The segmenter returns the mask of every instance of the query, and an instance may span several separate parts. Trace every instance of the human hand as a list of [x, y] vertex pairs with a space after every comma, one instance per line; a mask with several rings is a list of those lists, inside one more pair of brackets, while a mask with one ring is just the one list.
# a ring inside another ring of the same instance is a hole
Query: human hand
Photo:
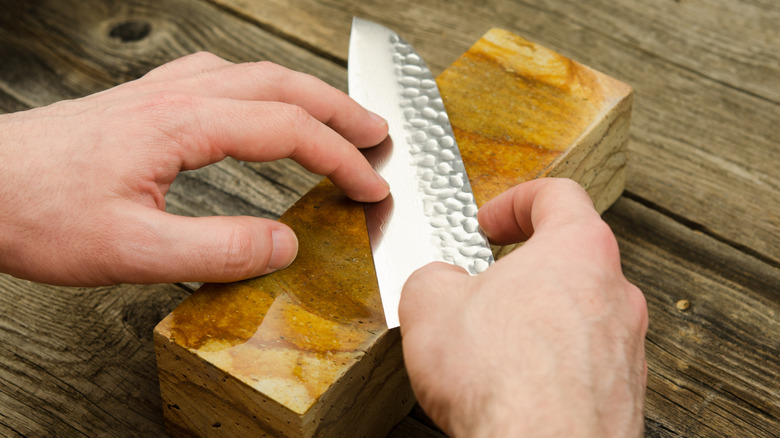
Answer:
[[447, 432], [455, 436], [574, 436], [615, 437], [640, 436], [643, 432], [643, 410], [646, 376], [644, 341], [648, 320], [645, 300], [640, 290], [628, 282], [622, 274], [617, 243], [612, 232], [594, 209], [586, 192], [573, 180], [541, 179], [519, 185], [484, 205], [479, 212], [479, 222], [494, 245], [528, 240], [481, 275], [470, 277], [464, 270], [444, 263], [432, 263], [414, 273], [408, 280], [402, 294], [399, 311], [405, 363], [415, 393], [422, 408]]
[[245, 161], [268, 161], [290, 156], [309, 170], [327, 176], [349, 196], [358, 201], [378, 201], [388, 195], [388, 188], [356, 148], [375, 145], [387, 136], [387, 124], [341, 92], [314, 78], [270, 63], [233, 64], [208, 53], [197, 53], [163, 65], [141, 78], [94, 95], [23, 112], [0, 116], [0, 262], [0, 270], [22, 278], [60, 285], [97, 285], [127, 282], [231, 281], [263, 274], [288, 266], [297, 254], [297, 239], [288, 227], [275, 221], [249, 217], [180, 217], [165, 212], [165, 195], [179, 171], [199, 168], [231, 156]]

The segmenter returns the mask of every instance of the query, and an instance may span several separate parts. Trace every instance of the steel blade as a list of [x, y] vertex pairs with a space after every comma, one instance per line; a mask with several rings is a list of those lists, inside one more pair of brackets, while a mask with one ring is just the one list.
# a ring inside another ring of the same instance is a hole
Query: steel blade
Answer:
[[391, 196], [382, 202], [366, 205], [365, 212], [377, 278], [388, 328], [398, 327], [398, 306], [403, 285], [415, 270], [433, 261], [445, 261], [462, 267], [472, 274], [483, 272], [493, 261], [492, 252], [477, 223], [477, 207], [463, 162], [436, 83], [428, 67], [412, 46], [388, 28], [356, 17], [353, 21], [349, 52], [349, 93], [352, 98], [388, 121], [390, 136], [384, 143], [365, 154], [374, 167], [390, 184]]

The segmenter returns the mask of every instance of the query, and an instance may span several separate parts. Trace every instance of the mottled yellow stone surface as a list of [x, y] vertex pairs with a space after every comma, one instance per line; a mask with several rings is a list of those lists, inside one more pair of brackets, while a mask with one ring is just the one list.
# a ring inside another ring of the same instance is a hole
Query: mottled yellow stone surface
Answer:
[[[294, 228], [300, 240], [299, 256], [290, 268], [264, 277], [231, 284], [206, 284], [181, 304], [156, 328], [157, 334], [182, 347], [300, 416], [307, 412], [386, 331], [361, 204], [350, 201], [326, 180], [306, 195], [279, 219]], [[612, 120], [601, 120], [631, 93], [627, 86], [557, 54], [497, 28], [489, 32], [437, 79], [479, 204], [519, 183], [548, 174], [558, 166], [579, 166], [571, 160], [599, 164], [600, 157], [590, 152], [593, 148], [624, 148], [624, 144], [601, 145], [600, 138], [611, 130]], [[571, 153], [586, 135], [590, 136], [583, 152]], [[619, 133], [615, 141], [624, 143], [625, 133]], [[617, 195], [622, 189], [622, 178], [618, 182]], [[600, 169], [585, 169], [590, 175]]]
[[631, 91], [628, 86], [554, 52], [504, 30], [494, 29], [489, 32], [439, 76], [437, 80], [479, 206], [516, 184], [547, 175], [558, 158], [572, 147], [588, 128]]
[[296, 412], [302, 415], [380, 334], [386, 331], [368, 240], [362, 205], [349, 200], [326, 179], [306, 195], [279, 219], [295, 230], [300, 242], [299, 253], [293, 266], [271, 275], [231, 284], [207, 284], [182, 303], [167, 319], [172, 340]]

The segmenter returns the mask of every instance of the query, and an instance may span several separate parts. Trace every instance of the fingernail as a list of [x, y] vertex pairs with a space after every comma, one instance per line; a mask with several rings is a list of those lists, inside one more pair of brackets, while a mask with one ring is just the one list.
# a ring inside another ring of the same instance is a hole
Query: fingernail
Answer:
[[272, 241], [273, 247], [271, 257], [268, 264], [268, 268], [275, 271], [287, 268], [293, 262], [297, 255], [298, 249], [298, 240], [294, 233], [288, 229], [277, 229], [272, 232]]
[[484, 236], [489, 241], [490, 241], [490, 237], [485, 229], [480, 225], [478, 227], [478, 232]]
[[382, 125], [386, 125], [388, 124], [386, 120], [386, 119], [371, 111], [368, 111], [370, 117], [379, 124]]

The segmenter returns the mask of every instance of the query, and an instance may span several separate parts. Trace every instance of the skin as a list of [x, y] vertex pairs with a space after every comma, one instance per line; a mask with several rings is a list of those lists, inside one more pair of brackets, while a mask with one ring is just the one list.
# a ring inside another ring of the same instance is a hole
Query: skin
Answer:
[[443, 430], [456, 437], [518, 436], [533, 437], [573, 436], [594, 437], [625, 437], [643, 435], [643, 407], [646, 377], [644, 339], [648, 322], [646, 304], [641, 291], [626, 280], [621, 271], [618, 247], [614, 235], [595, 210], [585, 190], [571, 180], [542, 179], [520, 185], [484, 205], [479, 214], [480, 225], [494, 244], [526, 242], [480, 275], [472, 278], [462, 269], [438, 262], [422, 268], [407, 279], [399, 309], [405, 362], [412, 386], [422, 407]]
[[128, 282], [139, 283], [194, 281], [224, 282], [257, 276], [288, 266], [297, 254], [297, 240], [291, 229], [275, 221], [251, 217], [220, 217], [188, 218], [165, 213], [165, 196], [177, 173], [215, 163], [228, 156], [247, 161], [266, 161], [290, 157], [311, 171], [327, 176], [348, 195], [358, 201], [380, 201], [390, 192], [385, 181], [374, 172], [357, 148], [372, 146], [387, 137], [387, 124], [342, 93], [315, 78], [269, 63], [234, 64], [207, 53], [199, 53], [165, 64], [141, 78], [97, 94], [28, 111], [0, 116], [0, 200], [0, 270], [18, 277], [51, 284], [89, 286]]
[[[386, 137], [388, 125], [337, 90], [312, 77], [268, 63], [233, 64], [207, 53], [198, 53], [161, 66], [140, 79], [91, 96], [0, 117], [0, 272], [39, 282], [73, 286], [187, 281], [222, 282], [262, 275], [289, 266], [297, 253], [297, 241], [291, 229], [275, 221], [249, 217], [182, 218], [165, 212], [165, 195], [179, 172], [213, 164], [228, 156], [247, 161], [265, 161], [291, 157], [310, 170], [327, 176], [349, 196], [358, 201], [375, 202], [388, 196], [388, 185], [371, 168], [358, 149], [375, 145]], [[399, 309], [406, 367], [420, 404], [443, 429], [454, 436], [641, 436], [646, 370], [643, 339], [647, 328], [647, 309], [641, 292], [623, 277], [615, 237], [593, 208], [585, 191], [572, 181], [550, 179], [525, 183], [497, 197], [480, 209], [479, 222], [493, 243], [528, 242], [476, 278], [460, 269], [443, 263], [430, 264], [411, 275], [404, 289]]]

